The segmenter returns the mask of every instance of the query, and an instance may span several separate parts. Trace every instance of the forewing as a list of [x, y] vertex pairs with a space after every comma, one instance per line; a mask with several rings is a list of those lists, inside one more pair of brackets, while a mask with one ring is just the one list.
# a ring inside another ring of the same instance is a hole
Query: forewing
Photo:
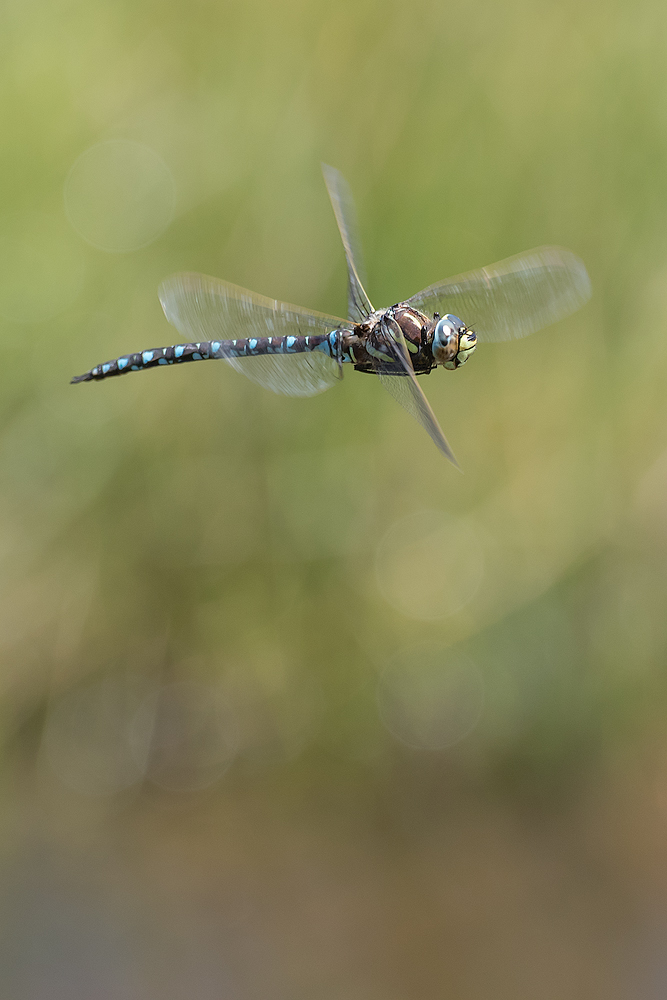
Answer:
[[[174, 325], [185, 339], [196, 342], [221, 340], [223, 356], [227, 342], [246, 338], [323, 335], [348, 326], [342, 319], [268, 298], [219, 279], [195, 273], [182, 273], [169, 278], [160, 285], [159, 298], [168, 321]], [[277, 393], [296, 396], [315, 395], [334, 385], [341, 378], [341, 368], [334, 359], [319, 351], [308, 351], [303, 353], [277, 354], [243, 357], [230, 355], [225, 358], [231, 366], [255, 382]]]
[[348, 271], [348, 318], [356, 323], [361, 322], [373, 312], [373, 308], [363, 286], [365, 279], [358, 229], [356, 211], [351, 191], [346, 181], [340, 172], [327, 164], [321, 163], [322, 171], [334, 212], [344, 248]]
[[479, 341], [492, 342], [524, 337], [534, 331], [568, 316], [579, 308], [591, 297], [590, 280], [583, 262], [573, 253], [562, 248], [549, 246], [534, 249], [476, 271], [454, 277], [428, 287], [407, 300], [410, 305], [426, 313], [454, 314], [475, 330]]
[[[458, 464], [431, 407], [416, 378], [400, 327], [394, 323], [391, 332], [386, 331], [385, 342], [395, 360], [391, 364], [376, 363], [376, 370], [382, 385], [406, 411], [412, 415], [426, 431], [442, 453], [458, 468]], [[402, 374], [392, 374], [398, 368]]]

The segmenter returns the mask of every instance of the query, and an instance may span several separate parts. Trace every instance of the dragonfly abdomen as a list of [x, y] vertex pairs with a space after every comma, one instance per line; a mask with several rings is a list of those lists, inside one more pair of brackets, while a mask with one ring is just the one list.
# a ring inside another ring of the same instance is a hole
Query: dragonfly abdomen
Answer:
[[229, 359], [277, 354], [291, 354], [320, 351], [342, 362], [353, 360], [340, 350], [340, 334], [337, 330], [325, 335], [250, 338], [182, 344], [125, 355], [95, 367], [82, 375], [72, 378], [71, 383], [97, 380], [155, 367], [186, 362], [214, 359]]
[[160, 366], [189, 361], [210, 359], [211, 355], [211, 342], [200, 342], [147, 350], [137, 353], [125, 355], [95, 367], [82, 375], [72, 378], [71, 383], [95, 380], [99, 380], [109, 377]]

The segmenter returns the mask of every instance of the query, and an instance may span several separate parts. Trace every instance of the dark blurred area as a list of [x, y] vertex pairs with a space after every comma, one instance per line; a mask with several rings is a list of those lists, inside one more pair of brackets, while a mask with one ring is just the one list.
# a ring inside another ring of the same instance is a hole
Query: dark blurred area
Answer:
[[[658, 3], [472, 2], [211, 3], [8, 0], [0, 11], [2, 142], [0, 146], [0, 695], [2, 752], [0, 997], [10, 1000], [564, 1000], [656, 1000], [667, 995], [667, 65], [667, 8]], [[156, 296], [158, 281], [177, 270], [201, 270], [275, 297], [339, 315], [346, 311], [344, 257], [320, 171], [320, 159], [344, 171], [357, 198], [373, 303], [388, 306], [436, 280], [545, 243], [570, 247], [588, 264], [595, 296], [579, 314], [522, 342], [481, 347], [461, 372], [435, 372], [423, 385], [466, 474], [460, 475], [373, 379], [349, 373], [340, 387], [310, 400], [273, 396], [218, 362], [70, 387], [69, 377], [125, 352], [175, 343]]]

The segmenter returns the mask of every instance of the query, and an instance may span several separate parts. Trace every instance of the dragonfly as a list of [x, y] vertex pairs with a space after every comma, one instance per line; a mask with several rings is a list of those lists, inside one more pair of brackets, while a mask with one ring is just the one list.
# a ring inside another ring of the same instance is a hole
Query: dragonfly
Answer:
[[555, 246], [541, 246], [480, 269], [440, 281], [387, 308], [375, 309], [366, 293], [355, 206], [349, 186], [339, 171], [322, 163], [322, 170], [343, 245], [348, 275], [348, 307], [345, 319], [269, 298], [220, 279], [196, 273], [179, 273], [162, 282], [158, 292], [163, 311], [185, 342], [126, 355], [97, 366], [70, 381], [74, 383], [93, 381], [151, 368], [202, 360], [221, 359], [256, 383], [278, 394], [308, 397], [323, 392], [341, 381], [346, 364], [359, 372], [376, 375], [384, 388], [419, 422], [442, 453], [457, 466], [456, 458], [417, 379], [437, 368], [456, 370], [469, 360], [478, 344], [521, 338], [578, 310], [591, 296], [590, 280], [583, 262], [571, 251]]

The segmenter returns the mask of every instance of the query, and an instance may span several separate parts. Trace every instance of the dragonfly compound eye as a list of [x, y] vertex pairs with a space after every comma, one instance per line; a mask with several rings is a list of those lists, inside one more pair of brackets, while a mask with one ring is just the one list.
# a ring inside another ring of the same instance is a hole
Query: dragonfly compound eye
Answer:
[[448, 314], [440, 319], [435, 328], [432, 346], [433, 357], [437, 364], [441, 364], [450, 367], [455, 367], [455, 361], [459, 346], [459, 330], [465, 330], [465, 325], [458, 317]]

